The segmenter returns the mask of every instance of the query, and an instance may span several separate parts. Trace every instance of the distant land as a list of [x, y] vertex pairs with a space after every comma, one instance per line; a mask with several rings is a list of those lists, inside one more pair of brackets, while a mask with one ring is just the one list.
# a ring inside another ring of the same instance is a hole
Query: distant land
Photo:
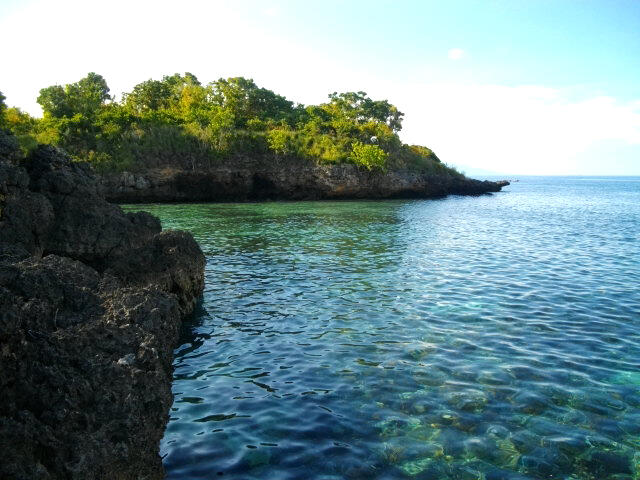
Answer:
[[427, 146], [404, 144], [400, 138], [404, 114], [387, 100], [373, 100], [363, 91], [328, 94], [328, 102], [318, 105], [304, 105], [294, 102], [243, 77], [222, 78], [204, 85], [191, 73], [168, 75], [159, 80], [150, 79], [138, 84], [119, 101], [114, 100], [104, 77], [92, 72], [75, 83], [42, 87], [37, 100], [43, 111], [43, 118], [35, 118], [17, 108], [8, 108], [0, 94], [0, 126], [12, 133], [25, 157], [42, 143], [62, 148], [76, 160], [88, 162], [103, 176], [107, 198], [113, 201], [234, 201], [280, 199], [417, 198], [459, 194], [478, 194], [499, 191], [503, 185], [493, 182], [472, 180], [444, 162]]

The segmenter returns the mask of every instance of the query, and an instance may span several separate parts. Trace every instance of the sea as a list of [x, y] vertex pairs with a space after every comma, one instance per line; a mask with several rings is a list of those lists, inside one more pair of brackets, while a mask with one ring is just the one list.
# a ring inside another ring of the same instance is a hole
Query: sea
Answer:
[[184, 322], [174, 361], [173, 404], [160, 452], [169, 479], [324, 480], [352, 479], [567, 480], [640, 480], [640, 177], [519, 177], [501, 192], [487, 195], [410, 200], [131, 205], [126, 210], [146, 210], [161, 218], [164, 228], [184, 229], [194, 234], [206, 255], [206, 288], [193, 316]]

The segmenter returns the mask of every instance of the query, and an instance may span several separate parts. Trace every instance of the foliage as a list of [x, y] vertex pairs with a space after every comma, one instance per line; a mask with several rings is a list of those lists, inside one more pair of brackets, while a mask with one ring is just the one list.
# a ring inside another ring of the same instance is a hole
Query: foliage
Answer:
[[352, 144], [352, 151], [349, 159], [351, 160], [357, 165], [363, 166], [370, 170], [374, 168], [384, 169], [388, 154], [376, 145], [368, 145], [357, 141]]
[[368, 98], [366, 92], [358, 91], [360, 92], [333, 93], [329, 95], [331, 101], [326, 108], [329, 112], [333, 112], [334, 116], [348, 121], [349, 123], [358, 125], [371, 122], [385, 124], [394, 132], [399, 132], [402, 127], [402, 118], [404, 114], [398, 111], [396, 107], [392, 105], [387, 101], [375, 101]]
[[279, 154], [285, 155], [295, 152], [295, 147], [293, 141], [293, 136], [291, 131], [286, 129], [272, 129], [267, 132], [267, 141], [270, 149]]
[[80, 114], [86, 117], [92, 117], [96, 115], [102, 105], [111, 98], [109, 95], [109, 89], [105, 80], [101, 75], [91, 72], [86, 77], [75, 83], [69, 84], [64, 87], [57, 85], [41, 89], [40, 94], [37, 99], [43, 110], [45, 116], [49, 115], [55, 118], [68, 118]]
[[432, 150], [427, 147], [416, 145], [410, 145], [410, 150], [417, 155], [423, 158], [430, 158], [439, 163], [440, 163], [440, 159], [436, 156]]
[[253, 80], [240, 77], [225, 79], [220, 79], [209, 86], [213, 104], [226, 109], [234, 115], [236, 128], [246, 128], [249, 120], [254, 119], [280, 121], [290, 119], [293, 113], [293, 103], [269, 90], [257, 87]]
[[26, 113], [17, 108], [9, 108], [5, 110], [3, 123], [5, 127], [12, 131], [16, 138], [21, 149], [25, 154], [36, 147], [38, 142], [33, 132], [34, 132], [37, 126], [37, 120]]
[[208, 168], [220, 160], [251, 157], [269, 159], [278, 155], [324, 163], [352, 163], [370, 169], [395, 168], [454, 174], [428, 147], [403, 145], [398, 135], [404, 114], [386, 100], [373, 100], [364, 92], [331, 93], [326, 103], [308, 106], [296, 104], [268, 89], [259, 87], [253, 80], [241, 77], [221, 78], [204, 86], [192, 73], [168, 75], [159, 80], [150, 79], [138, 84], [119, 101], [114, 101], [104, 77], [90, 72], [86, 77], [73, 84], [49, 86], [41, 90], [37, 100], [44, 112], [43, 118], [34, 118], [16, 108], [7, 109], [0, 93], [0, 119], [14, 134], [23, 150], [28, 150], [39, 142], [60, 146], [76, 157], [87, 160], [101, 171], [139, 170], [169, 167], [188, 169]]
[[170, 76], [164, 76], [162, 80], [158, 81], [150, 79], [135, 86], [132, 92], [124, 95], [124, 105], [133, 113], [140, 115], [154, 111], [175, 109], [173, 110], [178, 110], [183, 107], [188, 107], [198, 100], [197, 98], [201, 91], [201, 85], [197, 78], [192, 74], [187, 72], [184, 76], [177, 74]]

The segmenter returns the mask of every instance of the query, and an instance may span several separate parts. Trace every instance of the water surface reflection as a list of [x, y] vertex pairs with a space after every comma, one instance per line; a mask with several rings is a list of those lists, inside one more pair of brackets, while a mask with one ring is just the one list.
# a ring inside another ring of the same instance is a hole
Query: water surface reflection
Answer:
[[372, 478], [461, 479], [637, 479], [640, 474], [640, 296], [635, 279], [640, 278], [640, 182], [584, 182], [579, 179], [525, 179], [497, 195], [475, 198], [452, 197], [434, 201], [342, 202], [144, 206], [170, 227], [191, 229], [207, 254], [207, 282], [202, 307], [176, 351], [173, 409], [161, 450], [169, 478], [306, 479]]

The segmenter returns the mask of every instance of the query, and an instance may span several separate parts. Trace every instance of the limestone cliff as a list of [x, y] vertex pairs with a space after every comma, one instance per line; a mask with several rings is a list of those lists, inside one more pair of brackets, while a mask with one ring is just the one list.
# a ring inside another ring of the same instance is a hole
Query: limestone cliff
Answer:
[[444, 168], [429, 172], [421, 172], [413, 170], [370, 170], [350, 164], [323, 165], [297, 159], [270, 158], [268, 162], [248, 159], [222, 163], [216, 167], [205, 170], [152, 169], [138, 173], [104, 174], [103, 181], [106, 197], [111, 201], [124, 203], [157, 202], [292, 200], [348, 199], [422, 198], [439, 197], [450, 194], [473, 195], [499, 191], [507, 182], [478, 181], [454, 174]]

